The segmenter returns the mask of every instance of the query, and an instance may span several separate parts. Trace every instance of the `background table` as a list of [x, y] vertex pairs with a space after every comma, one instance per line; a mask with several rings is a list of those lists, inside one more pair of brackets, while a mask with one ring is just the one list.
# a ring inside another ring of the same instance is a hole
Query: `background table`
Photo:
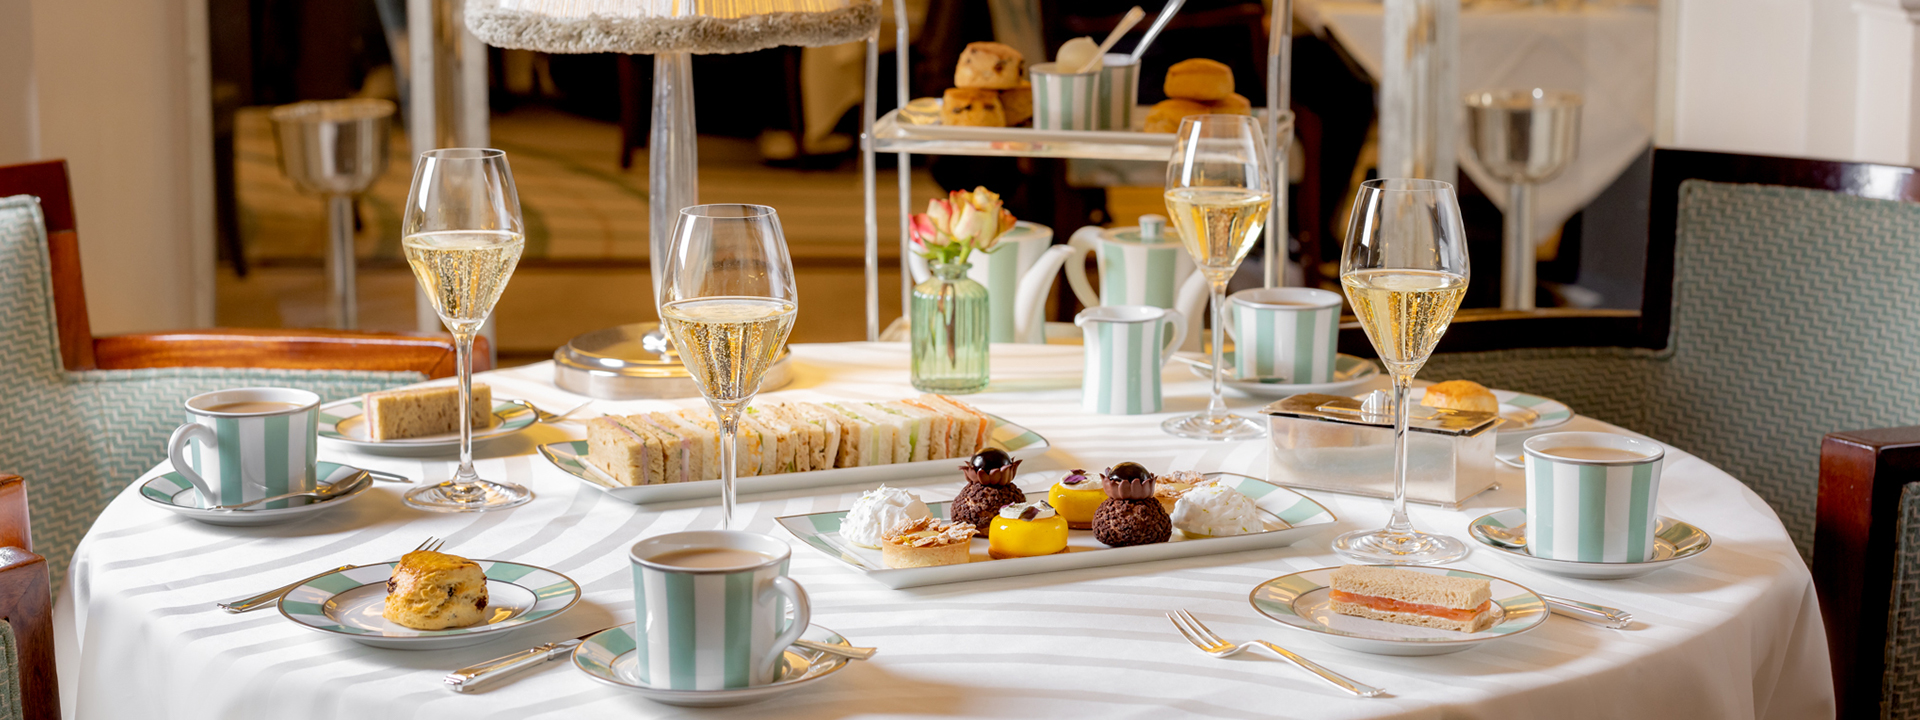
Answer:
[[[1458, 654], [1423, 658], [1379, 657], [1332, 648], [1255, 615], [1246, 598], [1256, 583], [1281, 574], [1338, 563], [1326, 544], [1336, 533], [1385, 523], [1386, 502], [1314, 492], [1341, 520], [1334, 528], [1289, 548], [893, 591], [796, 542], [791, 573], [811, 592], [815, 622], [882, 650], [875, 659], [770, 703], [702, 714], [732, 717], [1165, 717], [1170, 714], [1227, 718], [1494, 717], [1813, 718], [1833, 713], [1826, 644], [1808, 571], [1768, 506], [1740, 483], [1691, 455], [1669, 449], [1659, 509], [1711, 532], [1715, 546], [1696, 562], [1625, 582], [1579, 581], [1531, 573], [1480, 549], [1461, 564], [1544, 592], [1622, 607], [1640, 618], [1629, 630], [1609, 630], [1557, 617], [1527, 635]], [[642, 508], [614, 500], [535, 456], [532, 445], [582, 434], [578, 425], [541, 426], [482, 450], [481, 473], [529, 485], [538, 499], [515, 511], [451, 515], [417, 512], [401, 505], [398, 486], [383, 483], [348, 506], [300, 524], [260, 528], [209, 527], [149, 506], [128, 490], [110, 506], [80, 547], [57, 609], [64, 702], [82, 718], [391, 718], [666, 717], [692, 714], [594, 683], [560, 660], [487, 694], [461, 695], [443, 689], [444, 673], [478, 661], [632, 619], [627, 547], [644, 536], [717, 525], [717, 501]], [[456, 554], [533, 563], [568, 574], [584, 587], [587, 598], [564, 617], [483, 645], [435, 653], [380, 650], [298, 628], [272, 611], [228, 616], [212, 603], [282, 584], [331, 566], [389, 560], [432, 534]], [[1265, 476], [1266, 443], [1205, 444], [1162, 435], [1159, 416], [1097, 416], [1078, 410], [1079, 348], [995, 345], [993, 388], [966, 400], [1040, 431], [1054, 449], [1028, 467], [1102, 467], [1127, 458], [1157, 469], [1235, 470]], [[772, 397], [882, 399], [910, 395], [903, 344], [796, 345], [797, 382]], [[1162, 615], [1186, 607], [1229, 639], [1267, 638], [1393, 694], [1381, 699], [1352, 699], [1291, 666], [1265, 659], [1213, 659], [1188, 646]], [[745, 497], [738, 510], [753, 529], [793, 541], [772, 523], [776, 516], [847, 508], [864, 487]], [[1473, 516], [1523, 504], [1520, 473], [1501, 468], [1503, 486], [1458, 512], [1415, 506], [1412, 519], [1424, 529], [1460, 535]], [[551, 385], [548, 364], [483, 374], [498, 396], [527, 398], [554, 410], [578, 401]], [[440, 481], [453, 463], [385, 458], [323, 449], [320, 457]], [[1168, 412], [1202, 408], [1206, 386], [1177, 365], [1168, 371]], [[929, 500], [949, 498], [961, 483], [956, 473], [916, 488]], [[663, 407], [665, 402], [601, 403], [587, 413]], [[1601, 423], [1579, 417], [1569, 428], [1601, 429]]]

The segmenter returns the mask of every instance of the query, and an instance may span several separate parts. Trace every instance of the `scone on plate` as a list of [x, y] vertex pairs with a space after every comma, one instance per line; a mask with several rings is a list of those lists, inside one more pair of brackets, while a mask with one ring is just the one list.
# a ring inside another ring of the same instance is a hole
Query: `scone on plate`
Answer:
[[1150, 133], [1174, 133], [1178, 131], [1182, 120], [1187, 116], [1207, 114], [1214, 112], [1209, 105], [1191, 100], [1175, 98], [1163, 101], [1153, 106], [1146, 117], [1143, 131]]
[[944, 92], [941, 111], [942, 124], [949, 126], [1006, 127], [1007, 121], [1000, 91], [957, 87], [948, 89]]
[[955, 73], [955, 85], [960, 88], [1002, 90], [1012, 89], [1018, 86], [1025, 73], [1025, 63], [1022, 54], [1010, 46], [995, 42], [974, 42], [968, 44], [959, 57]]
[[1237, 93], [1229, 93], [1226, 97], [1210, 104], [1210, 113], [1215, 114], [1252, 115], [1252, 106], [1250, 100], [1244, 96]]
[[488, 602], [487, 579], [477, 563], [462, 557], [430, 551], [416, 551], [404, 554], [388, 581], [383, 618], [398, 624], [418, 630], [436, 630], [469, 626], [483, 620]]
[[1164, 80], [1163, 89], [1167, 97], [1207, 102], [1219, 101], [1234, 93], [1234, 77], [1230, 67], [1220, 62], [1203, 58], [1194, 58], [1177, 63], [1170, 67]]
[[1421, 401], [1422, 405], [1435, 408], [1498, 414], [1499, 410], [1497, 397], [1489, 390], [1476, 382], [1466, 380], [1452, 380], [1428, 386]]
[[1004, 113], [1004, 118], [1007, 126], [1018, 126], [1031, 120], [1033, 112], [1032, 88], [1030, 82], [1023, 80], [1016, 88], [1000, 91], [1000, 98]]

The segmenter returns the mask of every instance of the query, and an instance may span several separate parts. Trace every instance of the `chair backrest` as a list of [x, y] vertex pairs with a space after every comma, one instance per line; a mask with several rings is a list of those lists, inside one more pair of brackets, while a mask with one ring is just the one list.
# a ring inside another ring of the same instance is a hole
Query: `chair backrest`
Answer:
[[1920, 426], [1831, 433], [1823, 438], [1820, 449], [1818, 555], [1812, 569], [1828, 641], [1839, 717], [1920, 718]]
[[63, 159], [0, 167], [0, 199], [21, 194], [37, 197], [44, 217], [62, 365], [68, 370], [87, 370], [95, 367], [94, 349], [83, 285], [75, 214], [66, 164]]
[[25, 483], [19, 476], [0, 474], [0, 717], [9, 720], [56, 720], [60, 717], [53, 641], [52, 596], [49, 568], [45, 558], [34, 553], [27, 530], [29, 523], [28, 499]]

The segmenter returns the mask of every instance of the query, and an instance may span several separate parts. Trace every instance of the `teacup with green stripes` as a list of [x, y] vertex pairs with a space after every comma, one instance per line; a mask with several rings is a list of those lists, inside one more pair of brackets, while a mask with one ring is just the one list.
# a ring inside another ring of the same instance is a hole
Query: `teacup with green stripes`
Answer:
[[1527, 494], [1527, 550], [1534, 556], [1567, 561], [1637, 563], [1649, 561], [1655, 549], [1654, 535], [1658, 524], [1656, 508], [1664, 451], [1658, 443], [1626, 436], [1599, 432], [1561, 432], [1536, 435], [1523, 444]]
[[1160, 412], [1162, 405], [1161, 368], [1186, 336], [1186, 320], [1179, 312], [1164, 308], [1136, 305], [1105, 305], [1086, 309], [1076, 316], [1075, 323], [1083, 329], [1085, 366], [1083, 377], [1083, 408], [1091, 412], [1111, 414], [1143, 414]]
[[[199, 394], [185, 401], [188, 423], [176, 428], [168, 442], [168, 457], [175, 471], [196, 488], [204, 507], [233, 504], [271, 496], [311, 491], [317, 487], [316, 458], [319, 395], [305, 390], [277, 388], [241, 388]], [[260, 509], [277, 509], [309, 503], [309, 497], [267, 502]]]
[[1317, 384], [1331, 382], [1334, 377], [1341, 297], [1338, 293], [1313, 288], [1277, 287], [1245, 290], [1230, 295], [1230, 321], [1227, 325], [1235, 340], [1234, 364], [1236, 376], [1242, 380], [1273, 380], [1294, 384]]
[[1133, 114], [1138, 103], [1138, 91], [1140, 63], [1127, 53], [1109, 53], [1104, 56], [1096, 90], [1093, 129], [1124, 131], [1131, 129]]
[[1033, 128], [1041, 130], [1093, 130], [1101, 113], [1098, 103], [1098, 89], [1102, 72], [1098, 70], [1082, 73], [1068, 72], [1056, 63], [1043, 63], [1029, 67], [1029, 73], [1032, 86], [1033, 116]]
[[641, 681], [656, 688], [682, 690], [736, 689], [773, 683], [786, 648], [806, 631], [810, 622], [810, 608], [805, 591], [787, 575], [791, 551], [787, 544], [765, 535], [738, 531], [716, 530], [672, 533], [640, 541], [630, 549], [636, 607], [637, 672]]

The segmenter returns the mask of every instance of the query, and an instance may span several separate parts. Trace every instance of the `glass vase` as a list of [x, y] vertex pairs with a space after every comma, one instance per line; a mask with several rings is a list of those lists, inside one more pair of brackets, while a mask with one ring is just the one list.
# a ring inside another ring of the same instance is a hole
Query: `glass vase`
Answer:
[[932, 277], [914, 287], [911, 300], [912, 386], [923, 392], [949, 394], [973, 393], [985, 389], [989, 379], [989, 295], [986, 287], [967, 277], [968, 263], [929, 263]]

